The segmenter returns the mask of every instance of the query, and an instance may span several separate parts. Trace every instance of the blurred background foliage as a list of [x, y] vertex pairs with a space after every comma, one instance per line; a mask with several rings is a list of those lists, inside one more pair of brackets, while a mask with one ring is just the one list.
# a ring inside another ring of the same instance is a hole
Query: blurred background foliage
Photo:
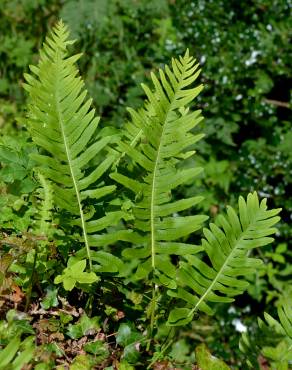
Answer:
[[164, 65], [171, 57], [184, 53], [187, 47], [202, 65], [201, 81], [206, 87], [197, 101], [198, 107], [204, 111], [205, 120], [198, 130], [203, 130], [206, 136], [204, 141], [198, 144], [196, 157], [190, 160], [189, 166], [199, 163], [206, 167], [201, 179], [181, 190], [186, 194], [204, 194], [207, 200], [204, 211], [213, 217], [228, 204], [234, 205], [239, 194], [246, 196], [249, 191], [257, 190], [260, 196], [268, 198], [269, 207], [283, 207], [276, 243], [261, 253], [267, 264], [253, 276], [248, 298], [261, 304], [275, 301], [285, 288], [292, 274], [291, 231], [292, 206], [291, 189], [292, 164], [291, 97], [291, 35], [292, 29], [291, 0], [248, 0], [243, 2], [230, 0], [0, 0], [0, 125], [1, 129], [0, 154], [1, 167], [0, 174], [0, 203], [4, 210], [1, 215], [1, 223], [8, 224], [14, 218], [5, 208], [6, 203], [16, 202], [15, 213], [22, 207], [19, 197], [23, 200], [34, 188], [29, 176], [33, 166], [28, 155], [32, 150], [24, 130], [24, 91], [21, 87], [24, 72], [28, 70], [28, 65], [36, 60], [36, 54], [48, 29], [61, 17], [68, 25], [76, 42], [75, 48], [85, 53], [79, 65], [98, 113], [102, 118], [102, 126], [112, 125], [119, 127], [128, 118], [126, 106], [138, 107], [143, 101], [143, 93], [139, 84], [148, 80], [150, 71]]

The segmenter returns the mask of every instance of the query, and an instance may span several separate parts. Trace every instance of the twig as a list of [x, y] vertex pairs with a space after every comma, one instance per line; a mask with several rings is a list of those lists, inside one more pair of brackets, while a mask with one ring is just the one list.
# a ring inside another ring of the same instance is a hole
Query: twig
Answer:
[[284, 102], [276, 100], [270, 99], [264, 99], [264, 103], [265, 102], [269, 104], [275, 105], [276, 106], [285, 108], [290, 109], [290, 103], [288, 102]]

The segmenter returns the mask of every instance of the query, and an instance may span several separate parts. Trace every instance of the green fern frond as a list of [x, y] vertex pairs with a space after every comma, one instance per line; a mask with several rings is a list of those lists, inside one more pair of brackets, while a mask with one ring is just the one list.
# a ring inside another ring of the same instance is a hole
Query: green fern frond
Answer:
[[239, 345], [240, 350], [246, 355], [248, 366], [253, 369], [260, 369], [258, 362], [258, 357], [260, 354], [269, 360], [272, 369], [279, 370], [288, 370], [289, 362], [292, 362], [292, 309], [291, 298], [285, 297], [278, 309], [278, 313], [279, 321], [275, 319], [267, 313], [264, 313], [265, 321], [259, 318], [258, 317], [259, 334], [248, 335], [248, 333], [243, 333]]
[[[292, 302], [291, 297], [289, 298], [288, 296], [283, 298], [282, 303], [278, 310], [278, 314], [282, 328], [283, 333], [285, 333], [288, 338], [292, 341]], [[266, 317], [266, 321], [269, 322], [269, 321]]]
[[24, 340], [22, 342], [19, 336], [15, 336], [6, 346], [4, 349], [0, 350], [0, 370], [11, 369], [16, 370], [20, 370], [24, 368], [30, 361], [33, 358], [35, 349], [34, 338], [33, 336], [29, 336]]
[[128, 155], [134, 164], [139, 166], [143, 173], [142, 178], [134, 179], [134, 174], [128, 175], [116, 172], [110, 175], [113, 179], [132, 191], [135, 204], [133, 210], [134, 220], [134, 232], [128, 236], [130, 241], [134, 243], [135, 247], [124, 250], [123, 255], [128, 258], [140, 258], [141, 262], [134, 276], [138, 279], [147, 278], [151, 272], [164, 285], [174, 288], [176, 284], [174, 280], [176, 269], [170, 261], [170, 254], [176, 255], [199, 252], [200, 247], [178, 242], [180, 238], [187, 237], [193, 232], [199, 229], [207, 217], [195, 215], [181, 217], [179, 213], [192, 207], [204, 198], [194, 197], [178, 200], [174, 200], [171, 192], [179, 186], [192, 180], [201, 172], [201, 168], [185, 168], [181, 166], [182, 160], [192, 155], [194, 151], [188, 149], [204, 136], [195, 134], [191, 131], [202, 120], [201, 111], [190, 112], [188, 106], [202, 90], [202, 85], [195, 87], [189, 87], [197, 78], [200, 72], [194, 58], [190, 57], [188, 50], [183, 58], [172, 60], [172, 71], [167, 65], [164, 71], [159, 69], [159, 77], [152, 73], [153, 91], [147, 85], [142, 85], [148, 99], [144, 107], [137, 111], [130, 109], [131, 120], [125, 127], [124, 141], [119, 144], [120, 153]]
[[36, 233], [39, 235], [48, 235], [50, 226], [50, 223], [52, 219], [53, 198], [53, 194], [51, 182], [45, 179], [45, 177], [40, 173], [38, 173], [37, 176], [39, 180], [41, 187], [38, 191], [38, 196], [41, 202], [41, 204], [38, 208], [39, 211], [37, 217], [37, 229]]
[[207, 302], [230, 302], [235, 301], [233, 297], [242, 293], [248, 287], [248, 282], [241, 277], [253, 273], [263, 262], [259, 259], [248, 257], [249, 252], [254, 248], [265, 246], [274, 240], [269, 236], [277, 231], [272, 226], [278, 222], [280, 218], [276, 216], [281, 209], [267, 210], [266, 199], [259, 202], [256, 192], [252, 194], [249, 194], [246, 201], [240, 196], [239, 201], [239, 217], [232, 207], [227, 207], [227, 217], [219, 215], [214, 223], [210, 223], [210, 229], [203, 229], [205, 237], [202, 241], [202, 245], [211, 263], [205, 263], [196, 256], [192, 255], [185, 256], [185, 261], [181, 261], [177, 276], [179, 288], [176, 292], [169, 291], [170, 295], [182, 299], [192, 306], [192, 308], [178, 308], [171, 311], [168, 321], [170, 325], [181, 325], [192, 320], [195, 311], [202, 311], [208, 314], [214, 313]]
[[[55, 205], [71, 213], [83, 231], [83, 239], [90, 268], [92, 269], [92, 258], [91, 244], [95, 242], [89, 240], [89, 234], [94, 234], [119, 221], [123, 215], [121, 212], [104, 216], [102, 220], [89, 219], [92, 215], [85, 212], [84, 201], [89, 198], [99, 199], [113, 192], [116, 187], [112, 185], [104, 186], [101, 178], [112, 164], [115, 157], [114, 155], [100, 156], [101, 152], [112, 140], [110, 136], [102, 137], [97, 137], [97, 129], [99, 120], [91, 106], [91, 99], [86, 98], [87, 92], [84, 88], [84, 84], [75, 65], [81, 54], [68, 56], [67, 47], [73, 43], [69, 38], [69, 33], [66, 26], [60, 21], [53, 29], [51, 34], [47, 37], [40, 55], [40, 60], [38, 66], [29, 66], [33, 74], [24, 74], [27, 82], [24, 86], [30, 95], [28, 125], [33, 140], [42, 149], [41, 153], [33, 155], [33, 159], [38, 163], [41, 171], [52, 183]], [[91, 171], [89, 164], [92, 159], [98, 162], [98, 157], [101, 162]], [[101, 234], [98, 239], [103, 239]]]
[[262, 352], [263, 356], [264, 356], [279, 364], [279, 369], [286, 365], [288, 370], [288, 365], [289, 361], [292, 361], [292, 309], [291, 296], [289, 301], [287, 296], [283, 301], [281, 306], [278, 309], [278, 313], [279, 321], [275, 320], [272, 316], [267, 313], [264, 314], [265, 319], [269, 327], [273, 329], [276, 334], [283, 336], [283, 340], [275, 346], [267, 346], [263, 347]]

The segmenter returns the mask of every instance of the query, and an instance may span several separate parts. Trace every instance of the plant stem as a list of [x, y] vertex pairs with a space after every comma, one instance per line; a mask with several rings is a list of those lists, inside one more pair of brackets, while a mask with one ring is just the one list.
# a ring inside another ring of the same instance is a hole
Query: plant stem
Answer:
[[157, 293], [158, 287], [153, 281], [152, 286], [152, 298], [150, 304], [150, 322], [149, 341], [147, 344], [147, 351], [149, 351], [153, 334], [155, 322], [156, 305], [157, 297]]
[[37, 250], [37, 246], [36, 249], [34, 251], [34, 258], [31, 275], [29, 287], [27, 292], [26, 297], [25, 312], [27, 312], [31, 299], [33, 283], [35, 271], [35, 269], [37, 258], [38, 251]]
[[153, 364], [159, 360], [161, 358], [162, 358], [167, 349], [173, 344], [174, 340], [170, 339], [169, 341], [168, 339], [171, 333], [173, 328], [170, 328], [164, 346], [163, 344], [160, 352], [158, 356], [153, 359], [152, 357], [152, 362], [148, 365], [147, 370], [152, 368]]
[[90, 291], [89, 296], [86, 303], [85, 310], [86, 311], [87, 311], [88, 316], [91, 317], [92, 313], [93, 302], [94, 300], [94, 295], [92, 291], [91, 293]]

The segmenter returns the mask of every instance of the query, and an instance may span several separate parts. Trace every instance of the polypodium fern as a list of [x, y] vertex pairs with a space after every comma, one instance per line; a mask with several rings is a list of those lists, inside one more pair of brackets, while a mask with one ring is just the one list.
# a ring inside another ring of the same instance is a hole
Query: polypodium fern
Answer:
[[[28, 126], [33, 140], [43, 151], [38, 154], [34, 154], [33, 158], [39, 165], [39, 171], [52, 182], [55, 205], [71, 213], [74, 218], [73, 222], [81, 227], [90, 269], [92, 269], [92, 256], [91, 245], [105, 245], [101, 234], [97, 243], [90, 241], [89, 234], [100, 232], [108, 226], [117, 223], [123, 215], [122, 211], [111, 212], [99, 219], [92, 218], [94, 212], [85, 210], [84, 201], [88, 198], [93, 198], [95, 203], [99, 199], [113, 192], [117, 188], [113, 185], [105, 186], [101, 179], [114, 160], [114, 155], [98, 156], [111, 140], [112, 136], [98, 137], [96, 130], [100, 119], [94, 116], [94, 111], [91, 107], [91, 99], [86, 99], [87, 92], [84, 88], [84, 83], [78, 73], [75, 63], [81, 55], [68, 56], [67, 46], [74, 42], [68, 39], [69, 33], [65, 25], [60, 21], [47, 38], [40, 55], [40, 60], [38, 66], [29, 66], [33, 74], [25, 74], [26, 82], [25, 87], [31, 97], [28, 107]], [[91, 171], [89, 164], [93, 158], [99, 164]], [[100, 260], [110, 256], [100, 255], [95, 251], [95, 259]]]
[[6, 346], [6, 347], [0, 350], [0, 370], [6, 370], [10, 369], [15, 370], [20, 370], [24, 368], [30, 361], [33, 358], [35, 349], [34, 338], [31, 336], [22, 341], [19, 336], [15, 336]]
[[36, 231], [37, 235], [43, 235], [47, 236], [49, 232], [50, 226], [50, 222], [52, 219], [53, 199], [53, 195], [51, 182], [45, 179], [45, 177], [40, 173], [38, 173], [37, 176], [40, 183], [41, 187], [38, 191], [38, 197], [42, 204], [38, 208], [37, 222]]
[[[169, 287], [169, 296], [182, 299], [190, 307], [178, 307], [171, 311], [168, 321], [169, 325], [180, 325], [191, 321], [195, 312], [200, 311], [213, 314], [208, 302], [231, 302], [235, 296], [246, 289], [248, 283], [239, 277], [254, 271], [261, 262], [247, 256], [252, 248], [265, 245], [274, 240], [267, 236], [276, 232], [272, 226], [278, 221], [278, 210], [267, 211], [265, 199], [259, 204], [256, 193], [248, 195], [247, 202], [239, 197], [239, 218], [230, 206], [227, 212], [227, 217], [219, 216], [214, 224], [210, 224], [210, 230], [204, 229], [205, 238], [200, 246], [190, 244], [179, 239], [188, 237], [199, 228], [208, 217], [200, 215], [190, 215], [186, 212], [203, 198], [199, 196], [176, 200], [172, 193], [180, 186], [193, 180], [200, 172], [201, 168], [186, 168], [183, 161], [194, 154], [193, 146], [204, 135], [194, 133], [194, 128], [202, 119], [200, 110], [191, 112], [188, 107], [203, 87], [190, 87], [199, 74], [198, 66], [188, 52], [182, 57], [172, 60], [172, 69], [159, 70], [159, 78], [152, 73], [153, 90], [142, 85], [148, 99], [143, 108], [137, 111], [129, 109], [131, 120], [124, 129], [124, 141], [118, 143], [119, 156], [107, 146], [116, 138], [112, 135], [102, 135], [96, 131], [99, 119], [94, 117], [94, 110], [90, 108], [91, 100], [85, 100], [87, 94], [75, 64], [81, 54], [68, 57], [67, 46], [71, 44], [66, 27], [60, 22], [46, 39], [38, 66], [31, 66], [32, 75], [25, 74], [27, 82], [25, 86], [30, 95], [28, 125], [33, 139], [40, 148], [40, 153], [32, 155], [39, 165], [39, 170], [52, 184], [55, 204], [72, 215], [72, 226], [79, 225], [82, 229], [85, 248], [69, 260], [68, 268], [56, 278], [55, 283], [63, 281], [66, 288], [71, 289], [77, 283], [90, 283], [99, 279], [91, 272], [84, 272], [87, 263], [83, 258], [86, 253], [91, 271], [93, 260], [99, 261], [99, 271], [114, 271], [111, 264], [118, 266], [119, 260], [104, 251], [93, 252], [91, 246], [104, 246], [118, 239], [132, 242], [133, 246], [124, 250], [123, 256], [138, 261], [135, 278], [150, 280], [152, 285], [152, 298], [150, 304], [151, 332], [153, 328], [158, 285]], [[110, 177], [133, 192], [132, 200], [122, 207], [126, 209], [132, 204], [133, 229], [104, 234], [99, 233], [109, 226], [129, 217], [125, 211], [111, 212], [100, 218], [96, 218], [96, 209], [102, 203], [100, 199], [116, 190], [114, 185], [105, 186], [103, 181], [106, 171], [113, 166], [116, 170]], [[121, 161], [125, 154], [134, 162], [132, 174], [130, 167], [122, 167]], [[209, 259], [209, 264], [195, 255], [204, 249]], [[98, 165], [91, 169], [92, 159]], [[136, 178], [137, 167], [140, 174]]]
[[267, 313], [264, 313], [265, 321], [259, 318], [258, 319], [258, 325], [260, 330], [260, 334], [253, 334], [252, 338], [247, 333], [243, 333], [239, 345], [241, 351], [246, 354], [248, 366], [253, 369], [260, 369], [258, 362], [259, 354], [270, 360], [272, 370], [287, 370], [292, 359], [292, 310], [291, 297], [286, 296], [282, 298], [283, 300], [278, 308], [279, 321], [275, 319]]
[[181, 299], [188, 303], [191, 307], [176, 308], [170, 312], [168, 323], [172, 325], [182, 325], [191, 321], [196, 310], [211, 314], [214, 312], [207, 302], [232, 302], [235, 296], [240, 294], [248, 287], [248, 282], [240, 277], [253, 273], [263, 263], [260, 259], [248, 257], [251, 249], [267, 245], [272, 242], [273, 238], [267, 237], [277, 231], [272, 226], [278, 222], [280, 209], [267, 210], [266, 199], [259, 202], [256, 192], [249, 194], [246, 201], [240, 196], [239, 201], [239, 217], [232, 207], [228, 207], [226, 217], [219, 215], [214, 223], [210, 223], [210, 229], [203, 229], [205, 237], [202, 241], [202, 245], [209, 259], [209, 264], [194, 255], [185, 256], [185, 261], [181, 261], [177, 276], [179, 286], [177, 291], [169, 291], [170, 295]]
[[137, 111], [130, 109], [131, 121], [126, 125], [124, 134], [125, 140], [118, 145], [122, 154], [126, 153], [136, 165], [142, 169], [142, 177], [134, 180], [134, 173], [127, 176], [118, 171], [110, 175], [113, 179], [131, 190], [134, 194], [133, 200], [134, 230], [129, 236], [129, 240], [135, 243], [134, 247], [123, 250], [123, 255], [128, 258], [137, 258], [141, 260], [134, 277], [138, 279], [147, 278], [151, 272], [153, 278], [164, 285], [174, 288], [176, 268], [170, 261], [170, 256], [197, 252], [199, 247], [176, 241], [199, 229], [207, 217], [195, 215], [187, 216], [181, 216], [177, 213], [186, 210], [201, 201], [203, 197], [193, 197], [179, 200], [175, 200], [170, 193], [177, 187], [195, 178], [200, 172], [202, 168], [183, 168], [179, 167], [183, 159], [191, 155], [195, 152], [186, 150], [204, 136], [196, 135], [190, 131], [202, 120], [199, 110], [190, 112], [187, 106], [199, 93], [202, 89], [201, 85], [194, 88], [189, 88], [199, 75], [198, 66], [187, 51], [184, 57], [172, 60], [172, 71], [167, 65], [164, 71], [159, 69], [159, 78], [151, 74], [154, 90], [150, 90], [146, 85], [142, 85], [148, 99], [144, 108]]

